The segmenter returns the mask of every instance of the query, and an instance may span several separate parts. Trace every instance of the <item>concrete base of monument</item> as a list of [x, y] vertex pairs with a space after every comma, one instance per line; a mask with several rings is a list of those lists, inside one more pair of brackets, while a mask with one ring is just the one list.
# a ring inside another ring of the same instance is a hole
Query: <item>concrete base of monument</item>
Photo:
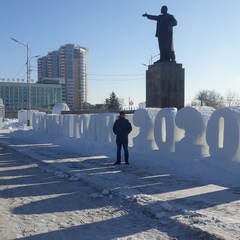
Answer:
[[185, 84], [184, 73], [184, 68], [182, 68], [182, 64], [175, 63], [171, 62], [160, 62], [149, 66], [146, 72], [146, 107], [162, 108], [175, 107], [178, 109], [184, 107], [184, 88]]

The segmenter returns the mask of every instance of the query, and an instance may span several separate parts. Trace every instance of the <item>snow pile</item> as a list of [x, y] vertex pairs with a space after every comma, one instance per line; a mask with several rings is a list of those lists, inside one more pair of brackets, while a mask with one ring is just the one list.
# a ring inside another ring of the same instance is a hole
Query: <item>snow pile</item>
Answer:
[[[23, 130], [24, 128], [25, 130], [29, 129], [26, 125], [26, 123], [19, 122], [18, 119], [12, 119], [4, 118], [3, 122], [3, 126], [2, 129], [12, 130], [21, 129]], [[30, 128], [32, 129], [31, 126]]]
[[[192, 176], [196, 176], [213, 181], [218, 180], [224, 182], [228, 182], [234, 185], [237, 183], [240, 170], [239, 125], [239, 108], [223, 108], [216, 110], [209, 107], [186, 107], [178, 111], [176, 108], [156, 109], [140, 109], [135, 112], [134, 115], [130, 114], [126, 116], [132, 124], [134, 130], [129, 134], [130, 157], [140, 161], [147, 161], [148, 167], [151, 171], [162, 166], [166, 167], [176, 174], [187, 174]], [[99, 155], [109, 157], [115, 157], [116, 152], [115, 136], [112, 131], [112, 126], [118, 115], [114, 113], [94, 114], [70, 115], [47, 114], [36, 111], [33, 115], [33, 132], [28, 132], [24, 138], [30, 137], [36, 140], [46, 137], [50, 142], [54, 142], [64, 148], [65, 151], [79, 152], [86, 155]], [[27, 130], [26, 126], [21, 128]], [[15, 137], [19, 134], [15, 132]], [[19, 133], [20, 138], [23, 133]]]
[[208, 121], [211, 115], [216, 109], [209, 107], [186, 107], [179, 110], [176, 116], [176, 125], [179, 129], [183, 129], [185, 133], [183, 138], [179, 141], [175, 143], [177, 153], [183, 153], [192, 154], [195, 156], [209, 156], [209, 148], [206, 141], [206, 130]]
[[[132, 146], [134, 151], [139, 152], [143, 151], [144, 153], [164, 155], [174, 160], [176, 155], [180, 154], [184, 155], [188, 158], [190, 157], [197, 158], [210, 156], [231, 161], [240, 161], [240, 121], [239, 108], [224, 108], [216, 110], [209, 107], [185, 107], [178, 111], [174, 108], [160, 109], [139, 109], [132, 115], [127, 116], [132, 124], [133, 130], [129, 136], [129, 145]], [[71, 137], [78, 138], [85, 141], [96, 141], [99, 143], [111, 144], [115, 143], [115, 137], [112, 130], [113, 124], [118, 114], [107, 113], [99, 114], [65, 115], [49, 114], [35, 112], [33, 116], [33, 130]]]
[[28, 119], [29, 120], [30, 120], [31, 123], [32, 121], [33, 114], [39, 112], [36, 110], [19, 110], [18, 113], [18, 122], [23, 124], [25, 123], [26, 125]]
[[138, 128], [138, 135], [133, 138], [133, 145], [135, 149], [138, 149], [138, 151], [145, 150], [143, 151], [155, 149], [157, 148], [154, 138], [154, 122], [156, 117], [160, 110], [159, 108], [148, 108], [146, 109], [139, 109], [134, 113], [132, 121], [133, 121], [133, 126]]
[[59, 114], [60, 116], [61, 112], [62, 111], [69, 111], [70, 110], [68, 106], [66, 105], [68, 104], [62, 103], [56, 103], [52, 110], [52, 113], [55, 114]]
[[175, 152], [175, 143], [179, 141], [183, 138], [184, 134], [184, 131], [176, 126], [175, 121], [177, 113], [177, 109], [175, 108], [167, 108], [160, 110], [156, 117], [154, 123], [154, 137], [156, 144], [158, 148], [159, 154], [163, 155], [167, 155], [170, 153]]
[[210, 155], [214, 157], [223, 159], [236, 161], [240, 161], [240, 107], [233, 107], [231, 108], [222, 108], [214, 111], [208, 123], [206, 140], [210, 148]]

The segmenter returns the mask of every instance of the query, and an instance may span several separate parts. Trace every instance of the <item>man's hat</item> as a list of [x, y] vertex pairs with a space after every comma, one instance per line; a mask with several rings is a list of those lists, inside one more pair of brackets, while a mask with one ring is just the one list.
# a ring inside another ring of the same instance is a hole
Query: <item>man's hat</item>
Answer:
[[125, 112], [124, 111], [120, 111], [120, 116], [121, 114], [125, 115]]

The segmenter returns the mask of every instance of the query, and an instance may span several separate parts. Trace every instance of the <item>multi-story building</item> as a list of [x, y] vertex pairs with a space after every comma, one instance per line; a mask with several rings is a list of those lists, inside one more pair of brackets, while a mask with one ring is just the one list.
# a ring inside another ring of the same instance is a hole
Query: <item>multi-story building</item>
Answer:
[[47, 58], [47, 76], [50, 78], [58, 78], [59, 76], [59, 51], [55, 51], [48, 53]]
[[59, 83], [62, 87], [61, 94], [62, 97], [60, 102], [65, 103], [66, 101], [66, 94], [65, 83], [65, 79], [61, 78], [46, 78], [46, 77], [41, 80], [43, 81], [39, 81], [36, 83], [41, 84], [45, 84], [45, 85], [42, 85], [45, 86], [46, 85], [47, 86], [46, 84], [56, 85], [56, 84], [59, 85]]
[[47, 68], [48, 64], [48, 60], [47, 56], [39, 58], [38, 59], [38, 81], [40, 81], [40, 83], [43, 79], [44, 78], [48, 76], [48, 70]]
[[[62, 85], [54, 83], [41, 83], [43, 84], [33, 83], [29, 84], [25, 82], [15, 81], [10, 82], [6, 81], [2, 81], [0, 84], [0, 98], [2, 98], [5, 106], [5, 110], [16, 111], [23, 109], [28, 109], [28, 108], [41, 111], [50, 111], [56, 103], [62, 102]], [[30, 100], [28, 106], [28, 97], [30, 94]]]
[[66, 102], [71, 110], [79, 110], [83, 108], [84, 102], [87, 102], [88, 91], [87, 86], [87, 55], [88, 49], [74, 44], [61, 45], [58, 51], [49, 52], [45, 57], [38, 58], [38, 81], [41, 82], [45, 78], [58, 78], [65, 79], [66, 97]]

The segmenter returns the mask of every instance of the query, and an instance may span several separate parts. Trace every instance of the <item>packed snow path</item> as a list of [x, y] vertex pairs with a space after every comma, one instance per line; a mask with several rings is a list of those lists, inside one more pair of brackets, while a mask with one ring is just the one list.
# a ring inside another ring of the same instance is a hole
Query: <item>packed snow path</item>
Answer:
[[139, 164], [135, 161], [129, 166], [122, 164], [118, 166], [113, 166], [115, 159], [102, 156], [81, 156], [77, 153], [64, 151], [56, 146], [47, 144], [48, 142], [37, 143], [10, 138], [8, 134], [2, 134], [0, 140], [1, 144], [0, 161], [0, 188], [1, 194], [0, 209], [1, 213], [0, 224], [0, 232], [4, 239], [130, 239], [228, 239], [240, 239], [240, 223], [239, 219], [240, 191], [238, 187], [230, 187], [222, 186], [208, 182], [202, 182], [186, 177], [173, 176], [165, 169], [156, 169], [152, 171], [146, 162]]

